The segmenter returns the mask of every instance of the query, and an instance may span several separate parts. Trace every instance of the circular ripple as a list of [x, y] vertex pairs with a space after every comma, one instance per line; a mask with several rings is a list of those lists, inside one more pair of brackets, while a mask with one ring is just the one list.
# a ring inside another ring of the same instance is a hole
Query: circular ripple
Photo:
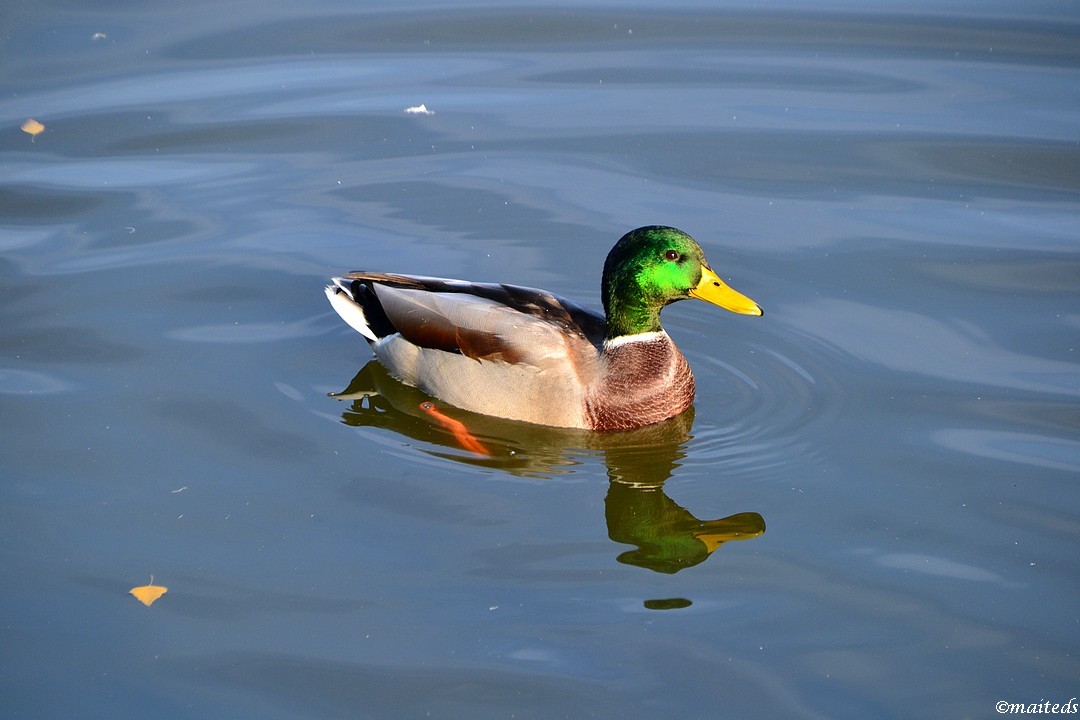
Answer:
[[698, 381], [697, 414], [691, 445], [694, 458], [708, 462], [723, 463], [723, 471], [767, 477], [785, 466], [819, 458], [823, 444], [818, 441], [840, 414], [845, 392], [836, 370], [842, 365], [843, 353], [818, 339], [789, 329], [758, 341], [729, 339], [720, 357], [687, 353]]

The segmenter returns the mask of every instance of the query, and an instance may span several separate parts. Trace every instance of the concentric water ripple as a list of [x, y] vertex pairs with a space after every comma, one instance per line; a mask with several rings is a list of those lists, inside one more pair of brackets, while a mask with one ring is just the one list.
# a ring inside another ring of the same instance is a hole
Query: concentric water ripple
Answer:
[[697, 417], [690, 446], [694, 457], [705, 462], [715, 462], [727, 473], [767, 476], [786, 466], [810, 462], [821, 455], [820, 444], [814, 440], [825, 433], [840, 413], [845, 393], [836, 371], [842, 351], [812, 336], [784, 331], [787, 335], [775, 334], [761, 340], [734, 341], [725, 346], [722, 358], [688, 352], [698, 380]]

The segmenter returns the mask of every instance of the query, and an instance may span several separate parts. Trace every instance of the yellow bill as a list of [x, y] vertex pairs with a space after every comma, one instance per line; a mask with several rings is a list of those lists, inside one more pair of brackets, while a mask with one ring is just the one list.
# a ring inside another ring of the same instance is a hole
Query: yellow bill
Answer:
[[757, 303], [726, 285], [709, 267], [703, 265], [701, 279], [697, 286], [689, 291], [691, 296], [704, 301], [712, 303], [735, 313], [759, 316], [763, 315], [763, 310]]

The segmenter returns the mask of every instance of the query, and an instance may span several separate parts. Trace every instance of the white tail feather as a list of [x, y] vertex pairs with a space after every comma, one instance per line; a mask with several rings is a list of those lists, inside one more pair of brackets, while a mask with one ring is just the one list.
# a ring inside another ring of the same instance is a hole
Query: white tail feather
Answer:
[[371, 331], [362, 307], [353, 300], [350, 293], [343, 287], [339, 278], [332, 278], [335, 284], [326, 286], [325, 293], [332, 307], [346, 323], [372, 342], [376, 342], [380, 339]]

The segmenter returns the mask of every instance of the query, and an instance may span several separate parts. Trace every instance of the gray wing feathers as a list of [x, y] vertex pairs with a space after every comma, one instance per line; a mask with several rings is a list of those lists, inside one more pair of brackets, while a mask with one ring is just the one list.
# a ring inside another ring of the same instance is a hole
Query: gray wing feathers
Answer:
[[459, 353], [474, 359], [531, 365], [542, 369], [556, 361], [565, 362], [568, 356], [577, 356], [582, 350], [567, 345], [581, 343], [593, 348], [583, 336], [569, 335], [557, 326], [537, 316], [524, 314], [499, 302], [465, 293], [442, 293], [377, 284], [375, 291], [386, 315], [404, 338], [419, 346]]

